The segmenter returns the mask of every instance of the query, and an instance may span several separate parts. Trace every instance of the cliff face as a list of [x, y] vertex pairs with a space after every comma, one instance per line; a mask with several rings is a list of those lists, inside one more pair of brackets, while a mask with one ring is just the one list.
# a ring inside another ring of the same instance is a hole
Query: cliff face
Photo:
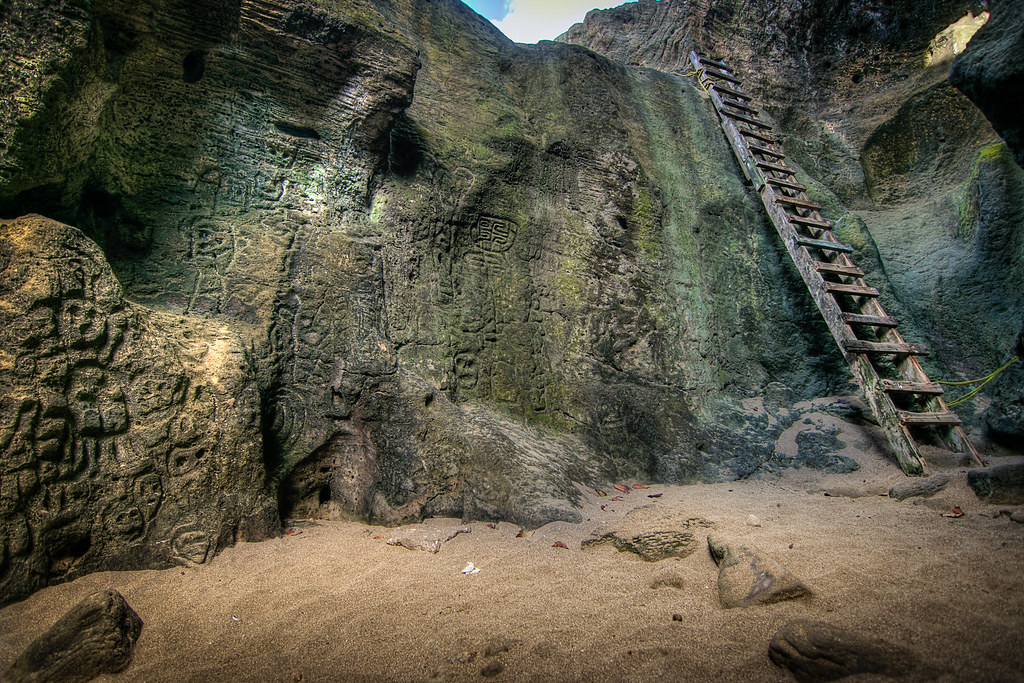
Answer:
[[[681, 483], [772, 472], [775, 439], [801, 416], [796, 401], [850, 390], [844, 365], [752, 196], [745, 190], [709, 104], [662, 62], [633, 69], [573, 45], [516, 46], [457, 1], [213, 2], [99, 0], [89, 5], [15, 0], [4, 5], [2, 96], [0, 206], [4, 232], [1, 486], [26, 488], [0, 511], [6, 539], [0, 578], [9, 597], [88, 569], [202, 560], [207, 554], [165, 551], [191, 541], [211, 552], [236, 539], [268, 534], [275, 514], [370, 518], [390, 524], [430, 514], [513, 520], [525, 525], [576, 519], [576, 486], [625, 476]], [[63, 265], [40, 276], [44, 294], [23, 283], [31, 263], [87, 263], [103, 291], [68, 289]], [[78, 491], [70, 543], [50, 540], [42, 512], [64, 489]], [[971, 177], [980, 198], [1018, 178], [991, 151]], [[974, 233], [957, 238], [975, 255], [995, 226], [987, 199], [975, 204]], [[130, 521], [131, 553], [114, 553], [120, 527], [102, 522], [111, 505]], [[846, 196], [871, 201], [849, 158], [839, 156]], [[25, 309], [59, 322], [49, 336], [28, 334]], [[877, 253], [863, 222], [853, 216], [844, 223], [870, 256]], [[166, 501], [151, 509], [134, 481], [145, 479]], [[64, 375], [47, 370], [54, 357], [73, 358]], [[843, 208], [823, 180], [816, 187], [831, 207]], [[132, 447], [126, 471], [114, 464], [125, 443]], [[92, 378], [89, 391], [79, 389], [78, 367]], [[99, 465], [76, 465], [91, 448]], [[123, 403], [121, 422], [102, 416]], [[992, 349], [970, 344], [980, 363]], [[667, 0], [638, 8], [672, 9]]]
[[[1021, 69], [1014, 46], [1019, 44], [1019, 2], [992, 3], [992, 20], [973, 2], [936, 2], [922, 8], [912, 3], [762, 3], [643, 0], [611, 10], [592, 12], [558, 40], [585, 45], [614, 59], [665, 70], [690, 71], [686, 54], [696, 47], [704, 55], [722, 58], [743, 75], [745, 86], [778, 124], [788, 161], [801, 167], [817, 201], [825, 205], [849, 241], [859, 247], [858, 263], [869, 264], [871, 281], [882, 283], [885, 309], [896, 312], [906, 336], [927, 342], [935, 353], [924, 364], [933, 378], [985, 376], [1012, 356], [1024, 313], [1018, 296], [1024, 283], [1024, 174], [1013, 163], [1013, 147], [1018, 145], [1014, 114]], [[975, 436], [987, 436], [1008, 444], [1019, 443], [1024, 406], [1017, 397], [1024, 375], [1019, 364], [1008, 370], [989, 398], [958, 410], [979, 429]], [[951, 80], [983, 107], [984, 114], [950, 84]], [[1010, 145], [1001, 142], [989, 119]]]

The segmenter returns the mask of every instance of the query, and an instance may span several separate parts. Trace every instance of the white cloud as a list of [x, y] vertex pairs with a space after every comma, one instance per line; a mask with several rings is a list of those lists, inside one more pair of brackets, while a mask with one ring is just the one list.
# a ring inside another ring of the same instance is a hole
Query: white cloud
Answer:
[[494, 23], [503, 33], [515, 42], [528, 43], [535, 43], [541, 40], [551, 40], [568, 30], [574, 23], [581, 22], [590, 9], [604, 9], [624, 4], [621, 0], [617, 2], [601, 4], [600, 0], [512, 0], [510, 13], [503, 19]]

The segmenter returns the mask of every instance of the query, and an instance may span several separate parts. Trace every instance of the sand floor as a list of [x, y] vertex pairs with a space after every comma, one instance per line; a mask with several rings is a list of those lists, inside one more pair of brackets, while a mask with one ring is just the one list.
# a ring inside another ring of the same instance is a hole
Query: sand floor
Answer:
[[[985, 681], [1024, 680], [1024, 526], [998, 514], [1000, 507], [980, 503], [967, 487], [961, 466], [947, 471], [959, 475], [947, 490], [928, 500], [897, 502], [883, 495], [891, 485], [907, 481], [895, 464], [878, 456], [864, 456], [860, 473], [824, 476], [800, 469], [775, 480], [689, 486], [653, 486], [612, 505], [588, 491], [587, 521], [578, 525], [554, 523], [519, 538], [517, 525], [476, 523], [433, 554], [386, 545], [387, 529], [356, 523], [326, 521], [298, 528], [302, 533], [228, 549], [206, 565], [168, 570], [94, 574], [68, 584], [51, 587], [0, 611], [0, 672], [33, 639], [84, 595], [107, 586], [121, 591], [145, 623], [131, 666], [111, 681], [188, 681], [479, 680], [484, 666], [504, 667], [497, 680], [572, 681], [680, 680], [793, 680], [767, 658], [767, 642], [776, 630], [792, 619], [815, 619], [904, 644], [932, 669], [926, 680]], [[607, 546], [584, 550], [579, 545], [596, 526], [645, 504], [674, 507], [715, 522], [713, 533], [732, 542], [756, 544], [814, 588], [814, 598], [746, 609], [722, 609], [716, 591], [717, 568], [705, 548], [686, 558], [650, 563]], [[682, 580], [683, 588], [650, 588], [652, 581], [668, 572]], [[941, 516], [958, 504], [966, 514], [957, 520]], [[473, 576], [459, 573], [468, 561], [482, 570]]]

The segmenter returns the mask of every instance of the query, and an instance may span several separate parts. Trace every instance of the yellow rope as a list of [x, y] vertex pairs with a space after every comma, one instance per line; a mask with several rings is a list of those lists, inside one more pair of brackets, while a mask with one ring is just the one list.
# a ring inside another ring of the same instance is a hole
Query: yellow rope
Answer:
[[1019, 356], [1014, 356], [1013, 358], [997, 370], [989, 375], [979, 378], [970, 380], [955, 382], [937, 382], [938, 384], [950, 386], [962, 386], [974, 384], [981, 381], [981, 383], [965, 394], [947, 403], [947, 407], [954, 407], [959, 405], [974, 397], [984, 386], [1013, 364], [1022, 360]]
[[691, 71], [685, 74], [676, 73], [684, 78], [687, 78], [697, 76], [698, 83], [704, 92], [710, 97], [711, 94], [704, 80], [704, 69], [699, 69], [697, 70]]

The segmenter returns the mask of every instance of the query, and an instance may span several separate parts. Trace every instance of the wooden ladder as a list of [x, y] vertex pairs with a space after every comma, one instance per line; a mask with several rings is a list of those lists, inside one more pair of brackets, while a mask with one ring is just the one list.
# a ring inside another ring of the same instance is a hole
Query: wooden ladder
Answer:
[[751, 97], [742, 91], [742, 84], [724, 62], [700, 57], [691, 51], [690, 60], [701, 87], [708, 94], [719, 115], [720, 123], [746, 177], [753, 185], [860, 386], [904, 472], [910, 475], [925, 475], [925, 464], [912, 431], [932, 429], [950, 450], [970, 453], [978, 462], [984, 464], [962, 428], [960, 418], [944, 404], [941, 385], [931, 382], [915, 357], [929, 353], [923, 346], [906, 342], [897, 331], [898, 322], [886, 313], [878, 299], [879, 292], [864, 281], [864, 272], [849, 258], [855, 249], [838, 241], [832, 231], [832, 223], [820, 214], [822, 207], [808, 198], [805, 186], [797, 181], [794, 170], [785, 164], [785, 155], [772, 132], [772, 126], [761, 119]]

